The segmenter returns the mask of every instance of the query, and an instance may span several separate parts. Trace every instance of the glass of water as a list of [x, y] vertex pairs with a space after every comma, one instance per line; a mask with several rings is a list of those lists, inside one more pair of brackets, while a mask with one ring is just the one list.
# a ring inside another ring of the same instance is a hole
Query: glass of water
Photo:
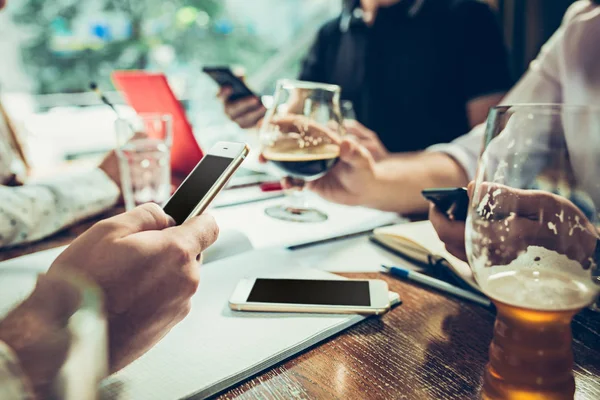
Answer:
[[152, 202], [161, 204], [168, 200], [171, 190], [170, 151], [172, 140], [172, 116], [165, 114], [138, 114], [132, 119], [116, 119], [115, 126], [117, 138], [117, 152], [120, 164], [122, 191], [126, 209], [129, 210], [143, 203]]

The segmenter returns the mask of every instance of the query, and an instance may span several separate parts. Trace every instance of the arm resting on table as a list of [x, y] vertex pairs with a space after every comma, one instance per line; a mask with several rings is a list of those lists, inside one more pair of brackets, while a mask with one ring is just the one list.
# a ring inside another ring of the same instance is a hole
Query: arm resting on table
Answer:
[[63, 177], [49, 181], [42, 181], [18, 187], [12, 187], [0, 186], [0, 248], [34, 241], [48, 236], [80, 220], [97, 214], [115, 205], [119, 196], [119, 188], [105, 173], [97, 169], [74, 176]]

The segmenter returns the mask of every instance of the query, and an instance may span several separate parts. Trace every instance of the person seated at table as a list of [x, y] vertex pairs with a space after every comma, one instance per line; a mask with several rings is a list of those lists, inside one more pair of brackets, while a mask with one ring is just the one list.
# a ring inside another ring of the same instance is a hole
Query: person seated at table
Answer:
[[[3, 113], [0, 113], [0, 248], [8, 247], [41, 239], [79, 221], [100, 213], [114, 206], [120, 197], [120, 182], [118, 162], [115, 152], [110, 153], [97, 168], [78, 174], [37, 181], [35, 183], [20, 185], [20, 181], [24, 176], [25, 166], [19, 150], [20, 146]], [[0, 0], [0, 6], [4, 3]]]
[[[375, 142], [383, 157], [389, 152], [402, 152], [422, 150], [431, 145], [452, 140], [485, 120], [488, 109], [497, 104], [512, 84], [502, 35], [492, 10], [484, 3], [472, 0], [347, 0], [342, 15], [324, 25], [318, 33], [315, 41], [303, 63], [298, 79], [339, 85], [342, 89], [341, 97], [353, 103], [358, 123], [349, 121], [348, 130], [368, 143]], [[228, 88], [220, 91], [219, 98], [224, 102], [226, 114], [243, 128], [253, 127], [264, 115], [266, 110], [256, 96], [233, 101], [227, 100], [231, 92]], [[359, 129], [365, 125], [370, 131]], [[365, 137], [367, 132], [378, 132]]]
[[[363, 146], [353, 140], [346, 139], [341, 142], [339, 162], [321, 179], [308, 183], [308, 188], [330, 201], [348, 205], [359, 205], [406, 214], [427, 212], [428, 207], [420, 192], [426, 188], [466, 186], [474, 177], [478, 159], [483, 143], [485, 124], [480, 124], [469, 133], [449, 143], [430, 147], [427, 151], [395, 156], [376, 162], [372, 154]], [[600, 106], [600, 47], [596, 46], [600, 38], [600, 0], [581, 0], [572, 4], [566, 13], [561, 26], [543, 47], [539, 55], [522, 78], [501, 102], [501, 104], [545, 103], [559, 103]]]
[[201, 255], [218, 237], [218, 228], [213, 218], [205, 214], [191, 219], [179, 226], [156, 204], [149, 203], [117, 216], [99, 222], [75, 240], [52, 264], [47, 274], [40, 277], [32, 295], [0, 321], [0, 398], [4, 400], [30, 398], [26, 388], [30, 388], [37, 398], [47, 398], [48, 385], [57, 375], [69, 348], [68, 344], [71, 339], [65, 324], [75, 307], [68, 308], [68, 293], [59, 285], [57, 277], [68, 275], [81, 275], [97, 285], [102, 290], [108, 324], [110, 372], [114, 372], [126, 366], [154, 346], [168, 331], [190, 312], [190, 298], [196, 291], [199, 281], [199, 262]]

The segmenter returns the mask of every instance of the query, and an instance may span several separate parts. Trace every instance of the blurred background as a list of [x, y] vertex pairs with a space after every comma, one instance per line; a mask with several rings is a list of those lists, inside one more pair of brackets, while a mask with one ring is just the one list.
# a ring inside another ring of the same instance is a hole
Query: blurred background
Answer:
[[[19, 0], [9, 2], [7, 12], [0, 14], [0, 98], [20, 133], [28, 137], [30, 157], [38, 169], [105, 150], [113, 146], [112, 124], [115, 116], [88, 89], [90, 80], [97, 82], [111, 100], [119, 105], [125, 103], [109, 81], [113, 69], [141, 69], [164, 72], [176, 94], [185, 106], [200, 144], [207, 147], [219, 139], [232, 139], [244, 133], [223, 115], [221, 104], [214, 98], [218, 87], [200, 69], [205, 65], [236, 65], [244, 68], [248, 84], [258, 93], [271, 94], [277, 78], [297, 76], [302, 57], [306, 54], [317, 30], [323, 23], [339, 14], [342, 8], [343, 0]], [[559, 25], [563, 14], [573, 0], [486, 0], [497, 10], [510, 54], [514, 78], [518, 79], [541, 46]]]

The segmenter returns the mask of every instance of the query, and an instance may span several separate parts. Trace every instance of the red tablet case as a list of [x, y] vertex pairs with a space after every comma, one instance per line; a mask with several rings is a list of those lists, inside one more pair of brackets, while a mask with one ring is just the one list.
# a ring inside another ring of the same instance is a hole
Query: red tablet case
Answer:
[[202, 158], [203, 153], [193, 133], [192, 127], [186, 117], [184, 109], [173, 93], [164, 74], [141, 71], [114, 71], [112, 75], [113, 83], [120, 90], [131, 107], [138, 113], [152, 113], [171, 114], [173, 121], [173, 140], [171, 152], [171, 167], [173, 172], [188, 175]]

